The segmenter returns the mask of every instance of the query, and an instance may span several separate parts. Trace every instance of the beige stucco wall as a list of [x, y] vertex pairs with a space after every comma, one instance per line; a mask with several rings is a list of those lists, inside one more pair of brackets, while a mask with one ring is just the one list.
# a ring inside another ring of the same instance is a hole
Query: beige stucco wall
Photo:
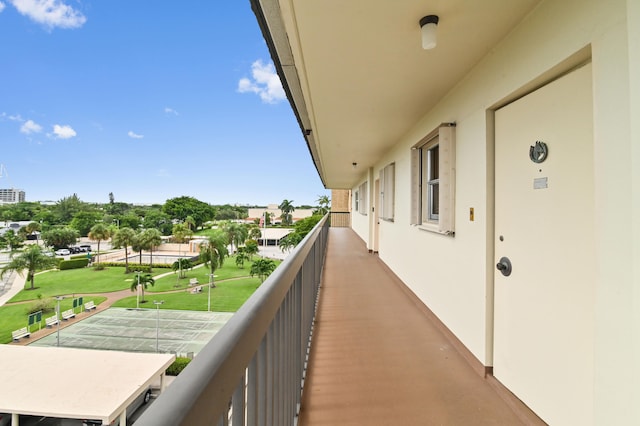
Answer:
[[[640, 291], [639, 275], [640, 217], [639, 174], [640, 142], [638, 78], [640, 74], [639, 33], [637, 28], [626, 28], [628, 7], [630, 22], [640, 22], [638, 1], [552, 0], [543, 3], [434, 108], [362, 179], [371, 179], [378, 174], [381, 167], [391, 162], [396, 162], [395, 222], [380, 222], [380, 256], [484, 364], [492, 365], [492, 298], [494, 258], [493, 251], [492, 170], [491, 109], [506, 102], [525, 87], [556, 76], [568, 66], [570, 57], [579, 51], [591, 53], [593, 62], [594, 124], [596, 222], [595, 227], [597, 251], [595, 356], [596, 390], [593, 418], [596, 424], [629, 424], [629, 418], [640, 424], [640, 409], [636, 405], [640, 375], [637, 358], [640, 353]], [[456, 122], [456, 234], [454, 238], [423, 231], [409, 224], [410, 188], [410, 147], [442, 122]], [[353, 212], [353, 228], [369, 245], [372, 233], [369, 217]], [[469, 207], [475, 208], [475, 221], [469, 221]]]

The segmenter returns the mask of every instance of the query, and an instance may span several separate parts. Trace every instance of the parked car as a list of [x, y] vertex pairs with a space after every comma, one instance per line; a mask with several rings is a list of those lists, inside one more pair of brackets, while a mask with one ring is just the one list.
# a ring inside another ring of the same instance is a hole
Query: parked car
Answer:
[[[127, 424], [129, 424], [129, 419], [141, 406], [146, 404], [150, 401], [152, 394], [151, 388], [149, 388], [135, 399], [127, 408]], [[102, 420], [83, 420], [82, 423], [83, 426], [93, 426], [102, 425]], [[120, 424], [119, 417], [111, 423], [111, 426], [117, 426]]]
[[91, 252], [92, 248], [91, 249], [91, 245], [80, 245], [79, 247], [85, 252]]
[[65, 248], [54, 251], [56, 252], [54, 253], [59, 256], [63, 256], [70, 255], [71, 253], [69, 249]]

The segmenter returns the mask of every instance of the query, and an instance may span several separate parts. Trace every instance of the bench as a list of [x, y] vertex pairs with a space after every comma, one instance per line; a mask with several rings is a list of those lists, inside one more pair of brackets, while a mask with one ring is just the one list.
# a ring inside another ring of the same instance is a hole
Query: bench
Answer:
[[59, 323], [59, 321], [57, 315], [55, 315], [45, 319], [47, 329], [48, 328], [50, 328]]
[[84, 304], [85, 311], [89, 311], [97, 308], [93, 301], [90, 301]]
[[202, 292], [202, 286], [197, 286], [199, 287], [194, 287], [191, 291], [192, 294], [194, 294]]
[[189, 286], [194, 286], [199, 284], [198, 279], [196, 278], [191, 278], [189, 282]]
[[16, 330], [12, 332], [12, 336], [14, 341], [19, 341], [20, 338], [24, 337], [28, 337], [30, 336], [30, 332], [28, 331], [27, 327], [23, 327], [23, 328]]
[[75, 317], [75, 313], [74, 313], [73, 309], [68, 309], [70, 310], [63, 311], [61, 315], [63, 320], [68, 320]]

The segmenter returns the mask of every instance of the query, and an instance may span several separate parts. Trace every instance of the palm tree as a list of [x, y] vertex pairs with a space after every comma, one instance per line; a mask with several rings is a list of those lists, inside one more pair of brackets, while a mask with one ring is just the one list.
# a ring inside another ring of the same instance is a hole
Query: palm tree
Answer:
[[192, 215], [191, 217], [190, 215], [186, 217], [183, 223], [190, 231], [194, 231], [196, 226], [196, 224], [195, 220]]
[[149, 285], [154, 286], [155, 282], [154, 278], [149, 274], [139, 274], [137, 280], [133, 280], [131, 287], [132, 292], [136, 291], [139, 283], [141, 287], [141, 303], [144, 303], [144, 292]]
[[250, 272], [250, 276], [258, 275], [262, 282], [275, 270], [276, 266], [274, 261], [270, 259], [263, 258], [255, 261], [252, 265]]
[[[178, 223], [173, 225], [172, 232], [174, 242], [181, 244], [190, 237], [194, 233], [183, 223]], [[177, 279], [184, 278], [184, 274], [181, 269], [179, 275]], [[178, 261], [178, 266], [181, 267], [182, 263]], [[180, 246], [179, 247], [179, 251], [181, 251]]]
[[179, 271], [179, 276], [177, 277], [181, 279], [186, 277], [186, 270], [192, 268], [193, 264], [191, 260], [186, 258], [179, 258], [179, 259], [175, 261], [172, 265], [172, 269], [174, 272]]
[[44, 255], [40, 246], [38, 245], [31, 245], [21, 253], [10, 260], [10, 262], [5, 265], [0, 272], [0, 278], [4, 277], [7, 272], [14, 271], [22, 275], [26, 269], [27, 272], [27, 279], [31, 284], [30, 288], [34, 290], [34, 278], [36, 271], [52, 267], [56, 264], [56, 260], [54, 258]]
[[282, 201], [282, 203], [278, 206], [281, 211], [282, 211], [282, 216], [281, 216], [284, 225], [290, 225], [292, 222], [292, 218], [291, 211], [292, 213], [295, 209], [293, 205], [293, 200], [288, 200], [286, 199]]
[[149, 250], [150, 254], [150, 270], [153, 265], [153, 250], [162, 244], [162, 236], [159, 230], [152, 228], [144, 230], [140, 236], [142, 241], [144, 249]]
[[248, 233], [247, 228], [243, 225], [233, 222], [229, 222], [223, 226], [223, 230], [227, 233], [228, 237], [228, 242], [231, 246], [231, 253], [234, 253], [234, 245], [237, 247], [244, 242], [247, 237]]
[[112, 239], [112, 247], [117, 248], [124, 248], [125, 252], [125, 273], [129, 273], [128, 251], [128, 247], [132, 244], [135, 239], [136, 232], [132, 228], [128, 227], [122, 227], [115, 232]]
[[132, 249], [132, 251], [137, 252], [138, 252], [139, 256], [139, 263], [141, 266], [142, 262], [142, 252], [144, 249], [144, 241], [142, 240], [142, 236], [141, 232], [135, 232], [134, 237], [131, 243]]
[[254, 224], [250, 224], [248, 228], [248, 238], [252, 239], [257, 241], [257, 240], [261, 238], [262, 234], [262, 232], [258, 226]]
[[110, 238], [111, 234], [109, 228], [102, 223], [98, 223], [93, 226], [88, 234], [89, 239], [98, 241], [97, 253], [97, 257], [96, 261], [99, 262], [100, 248], [100, 244], [101, 240], [106, 240]]
[[207, 239], [208, 240], [200, 245], [200, 257], [203, 262], [210, 267], [210, 272], [213, 276], [215, 269], [222, 266], [226, 257], [228, 257], [227, 240], [226, 236], [223, 232], [217, 231]]
[[[38, 235], [38, 234], [41, 230], [41, 224], [37, 222], [31, 222], [24, 227], [24, 228], [27, 235]], [[36, 240], [39, 245], [39, 235]]]
[[249, 255], [245, 249], [245, 247], [240, 247], [237, 252], [235, 260], [236, 266], [237, 266], [242, 269], [243, 267], [244, 269], [244, 263], [249, 260]]
[[314, 214], [318, 214], [323, 216], [329, 211], [330, 207], [330, 198], [326, 195], [321, 195], [323, 196], [319, 196], [319, 198], [315, 201], [317, 202], [319, 207], [314, 211]]

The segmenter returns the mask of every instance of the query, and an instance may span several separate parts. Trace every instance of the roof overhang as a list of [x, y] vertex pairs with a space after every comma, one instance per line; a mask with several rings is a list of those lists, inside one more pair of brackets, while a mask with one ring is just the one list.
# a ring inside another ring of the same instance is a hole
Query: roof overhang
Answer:
[[[437, 0], [374, 0], [363, 2], [288, 0], [251, 0], [252, 6], [320, 177], [327, 188], [347, 189], [357, 184], [364, 171], [373, 165], [386, 153], [493, 49], [520, 22], [536, 7], [540, 0], [452, 0], [445, 2]], [[422, 50], [419, 20], [426, 15], [439, 15], [438, 44], [434, 50]]]
[[171, 364], [176, 359], [174, 354], [155, 354], [61, 348], [0, 345], [0, 384], [0, 412], [4, 413], [62, 418], [102, 420], [104, 424], [110, 424], [135, 398], [148, 389], [151, 385]]

